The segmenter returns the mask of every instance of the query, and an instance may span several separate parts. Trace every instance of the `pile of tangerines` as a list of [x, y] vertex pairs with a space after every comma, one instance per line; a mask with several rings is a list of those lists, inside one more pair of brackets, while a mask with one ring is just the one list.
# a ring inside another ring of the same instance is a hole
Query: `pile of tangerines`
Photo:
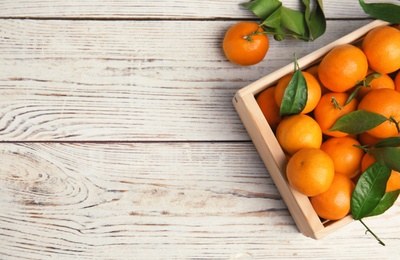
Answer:
[[[280, 105], [292, 74], [284, 76], [273, 86], [266, 89], [258, 95], [256, 99], [265, 117], [275, 134], [278, 141], [288, 158], [286, 173], [290, 185], [299, 192], [309, 197], [312, 205], [319, 216], [324, 219], [331, 220], [337, 220], [349, 215], [351, 196], [360, 174], [375, 162], [374, 156], [359, 147], [366, 146], [371, 146], [382, 139], [399, 135], [400, 113], [400, 30], [394, 26], [381, 26], [368, 32], [363, 40], [355, 44], [344, 44], [336, 47], [326, 54], [319, 63], [302, 71], [306, 82], [308, 95], [306, 104], [301, 113], [284, 117], [280, 116]], [[370, 130], [356, 135], [352, 135], [339, 131], [331, 131], [332, 127], [339, 118], [355, 110], [364, 110], [384, 115], [388, 120]], [[386, 192], [400, 189], [400, 172], [393, 170], [387, 183]], [[355, 87], [372, 74], [379, 74], [365, 86], [361, 87], [353, 99], [348, 100]]]

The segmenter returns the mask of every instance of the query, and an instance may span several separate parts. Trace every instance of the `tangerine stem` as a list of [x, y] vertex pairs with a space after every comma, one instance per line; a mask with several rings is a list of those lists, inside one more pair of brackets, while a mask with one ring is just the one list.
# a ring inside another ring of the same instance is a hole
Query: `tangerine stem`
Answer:
[[252, 41], [252, 38], [250, 37], [261, 34], [266, 34], [268, 33], [264, 31], [260, 31], [258, 30], [262, 27], [260, 26], [257, 27], [259, 28], [255, 31], [243, 37], [246, 40], [250, 42]]
[[297, 60], [297, 55], [298, 54], [294, 53], [294, 71], [300, 70], [300, 67]]
[[395, 124], [396, 128], [398, 133], [400, 133], [400, 126], [398, 121], [396, 121], [396, 120], [392, 115], [389, 119], [389, 121], [390, 121]]
[[367, 153], [368, 152], [372, 151], [371, 150], [368, 146], [369, 145], [359, 145], [353, 144], [353, 146], [362, 150]]
[[343, 108], [338, 102], [334, 96], [332, 96], [331, 101], [332, 102], [335, 109], [337, 109], [341, 110]]
[[385, 246], [385, 243], [381, 240], [380, 239], [377, 235], [374, 234], [364, 222], [360, 219], [359, 220], [364, 226], [367, 230], [366, 233], [368, 232], [374, 236], [374, 237], [378, 242], [380, 244], [383, 246]]

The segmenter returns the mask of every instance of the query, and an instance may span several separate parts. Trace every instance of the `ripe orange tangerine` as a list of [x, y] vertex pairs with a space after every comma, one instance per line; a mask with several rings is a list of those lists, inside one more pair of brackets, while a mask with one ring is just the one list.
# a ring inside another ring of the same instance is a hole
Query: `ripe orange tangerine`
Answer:
[[327, 153], [332, 159], [334, 163], [335, 168], [335, 172], [341, 174], [348, 176], [350, 178], [354, 177], [360, 173], [360, 169], [361, 161], [365, 151], [361, 149], [354, 146], [360, 146], [360, 143], [355, 139], [346, 135], [345, 137], [332, 137], [323, 142], [320, 149]]
[[316, 121], [311, 117], [307, 115], [299, 114], [297, 115], [289, 116], [283, 119], [279, 124], [276, 130], [276, 137], [282, 149], [290, 155], [292, 155], [301, 149], [306, 148], [320, 148], [322, 141], [322, 132], [320, 127]]
[[240, 65], [246, 66], [253, 65], [262, 61], [264, 58], [269, 48], [269, 42], [268, 37], [264, 34], [260, 34], [264, 31], [257, 23], [253, 22], [242, 21], [237, 23], [228, 29], [224, 37], [223, 42], [223, 49], [226, 57], [233, 63]]
[[351, 198], [355, 185], [349, 177], [341, 174], [335, 173], [332, 183], [328, 190], [318, 195], [314, 196], [310, 198], [311, 203], [317, 214], [320, 217], [327, 220], [337, 220], [341, 219], [347, 215], [350, 211], [350, 206]]
[[400, 31], [390, 26], [383, 26], [372, 29], [368, 32], [364, 39], [362, 43], [362, 48], [368, 60], [369, 66], [371, 69], [379, 73], [386, 74], [394, 72], [400, 68]]
[[363, 80], [367, 74], [368, 64], [365, 54], [358, 48], [350, 44], [343, 44], [334, 48], [324, 56], [319, 65], [318, 70], [319, 79], [325, 87], [334, 92], [345, 92], [355, 86], [358, 82]]
[[[312, 111], [316, 106], [318, 102], [321, 97], [321, 88], [319, 83], [317, 79], [309, 72], [303, 71], [302, 73], [306, 81], [307, 87], [307, 101], [305, 106], [301, 113], [306, 114]], [[280, 107], [287, 87], [293, 75], [294, 74], [287, 74], [280, 79], [277, 84], [275, 92], [275, 100], [279, 107]]]
[[301, 193], [307, 196], [315, 196], [324, 192], [330, 187], [334, 177], [334, 165], [331, 158], [323, 150], [316, 148], [304, 148], [295, 153], [288, 162], [286, 169], [287, 178], [292, 187]]
[[371, 135], [378, 138], [385, 138], [393, 136], [398, 134], [397, 124], [400, 120], [400, 92], [390, 89], [377, 89], [367, 94], [360, 102], [358, 106], [358, 110], [364, 110], [380, 114], [389, 119], [372, 129], [366, 132]]
[[358, 103], [357, 99], [352, 99], [349, 103], [345, 105], [346, 102], [350, 95], [350, 94], [343, 92], [344, 93], [334, 92], [328, 92], [322, 96], [318, 104], [314, 110], [314, 117], [317, 122], [320, 126], [323, 134], [330, 136], [337, 137], [346, 136], [349, 134], [339, 131], [329, 131], [338, 119], [343, 116], [357, 109]]

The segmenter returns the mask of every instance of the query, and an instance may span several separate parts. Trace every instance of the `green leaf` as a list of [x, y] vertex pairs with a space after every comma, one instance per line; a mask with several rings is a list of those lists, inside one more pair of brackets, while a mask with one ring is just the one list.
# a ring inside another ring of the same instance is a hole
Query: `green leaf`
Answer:
[[367, 215], [368, 217], [373, 216], [381, 215], [391, 207], [393, 206], [399, 196], [400, 192], [400, 190], [396, 190], [391, 192], [385, 193], [385, 194], [382, 198], [379, 203], [374, 209], [374, 210]]
[[373, 80], [378, 78], [382, 76], [382, 74], [378, 73], [372, 73], [368, 75], [367, 75], [363, 82], [363, 85], [366, 86], [370, 86], [370, 84]]
[[385, 148], [380, 148], [372, 149], [370, 152], [374, 157], [376, 161], [389, 167], [389, 168], [394, 170], [400, 172], [400, 149], [396, 147], [383, 147]]
[[365, 13], [369, 14], [372, 17], [385, 21], [392, 23], [399, 24], [400, 22], [400, 6], [395, 4], [385, 3], [366, 3], [362, 0], [358, 0]]
[[394, 136], [396, 137], [391, 137], [383, 139], [376, 143], [376, 144], [372, 146], [376, 148], [389, 147], [396, 147], [400, 146], [400, 136]]
[[350, 134], [359, 134], [367, 131], [379, 125], [389, 119], [379, 114], [363, 110], [356, 110], [339, 118], [332, 127], [329, 131], [339, 131], [344, 132]]
[[376, 162], [373, 164], [362, 173], [353, 192], [351, 200], [351, 212], [355, 220], [359, 220], [369, 215], [377, 206], [385, 194], [387, 180], [389, 179], [391, 173], [391, 169], [386, 166], [379, 163], [380, 162]]
[[261, 26], [264, 26], [274, 28], [280, 28], [281, 24], [281, 12], [282, 8], [280, 7], [277, 9], [261, 23]]
[[280, 109], [280, 114], [282, 117], [288, 115], [299, 114], [304, 108], [306, 104], [308, 95], [307, 88], [307, 84], [303, 74], [302, 74], [301, 70], [297, 68], [294, 73], [285, 91], [282, 101]]
[[311, 13], [311, 9], [310, 0], [302, 0], [303, 3], [305, 7], [304, 13], [306, 21], [309, 21], [310, 19]]
[[312, 39], [313, 40], [314, 40], [321, 36], [325, 33], [326, 29], [326, 20], [323, 9], [323, 1], [321, 0], [317, 0], [317, 5], [315, 11], [312, 12], [310, 20], [310, 32]]
[[304, 16], [304, 14], [299, 11], [293, 10], [282, 6], [281, 15], [281, 23], [283, 27], [291, 31], [297, 35], [301, 37], [308, 37], [308, 34], [306, 30], [306, 26]]
[[362, 81], [358, 82], [355, 89], [354, 90], [350, 95], [345, 104], [346, 105], [350, 103], [352, 99], [354, 99], [357, 95], [360, 89], [365, 87], [370, 88], [370, 84], [372, 81], [373, 80], [380, 77], [382, 75], [378, 73], [372, 73], [368, 75], [367, 75], [365, 79]]
[[326, 21], [325, 16], [323, 10], [323, 5], [322, 0], [317, 0], [316, 2], [316, 6], [314, 10], [311, 10], [311, 7], [310, 0], [302, 0], [302, 1], [305, 6], [305, 12], [304, 10], [305, 19], [309, 33], [309, 39], [312, 41], [316, 39], [325, 33], [326, 27]]
[[310, 31], [310, 26], [309, 22], [310, 24], [311, 14], [311, 9], [310, 0], [302, 0], [303, 3], [305, 8], [304, 13], [305, 25], [306, 23], [308, 31]]
[[247, 9], [252, 12], [261, 19], [264, 20], [266, 19], [282, 5], [281, 1], [277, 0], [252, 0], [252, 1], [245, 3], [240, 4]]
[[349, 96], [344, 105], [346, 105], [350, 103], [354, 98], [356, 98], [357, 95], [359, 91], [362, 87], [365, 87], [361, 85], [359, 86], [357, 86], [354, 90]]

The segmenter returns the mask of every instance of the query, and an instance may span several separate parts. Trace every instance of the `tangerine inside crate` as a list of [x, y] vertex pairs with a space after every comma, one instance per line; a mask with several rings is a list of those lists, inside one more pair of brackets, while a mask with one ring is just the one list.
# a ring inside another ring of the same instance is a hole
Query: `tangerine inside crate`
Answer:
[[[332, 221], [327, 221], [319, 218], [312, 206], [308, 197], [294, 190], [289, 184], [286, 177], [286, 169], [287, 159], [274, 134], [264, 116], [256, 101], [256, 96], [266, 88], [274, 86], [280, 78], [294, 71], [294, 62], [258, 80], [239, 90], [233, 98], [233, 104], [249, 135], [265, 165], [274, 183], [287, 206], [300, 232], [307, 236], [315, 239], [319, 239], [329, 234], [354, 221], [351, 214], [340, 220]], [[374, 28], [390, 24], [380, 20], [376, 20], [368, 24], [341, 38], [323, 47], [304, 57], [297, 60], [300, 69], [303, 70], [318, 63], [330, 50], [339, 45], [346, 44], [353, 44], [363, 39], [367, 32]]]

